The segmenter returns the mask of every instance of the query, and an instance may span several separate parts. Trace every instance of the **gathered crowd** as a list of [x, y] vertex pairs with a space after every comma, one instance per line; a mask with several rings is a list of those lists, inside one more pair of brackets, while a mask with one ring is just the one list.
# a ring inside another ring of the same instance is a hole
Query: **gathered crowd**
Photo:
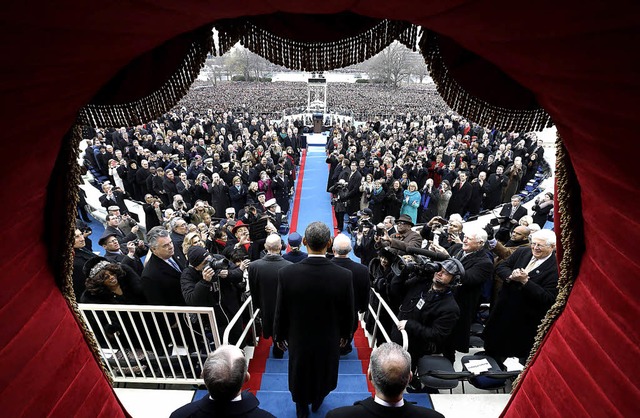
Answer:
[[[483, 336], [487, 353], [502, 361], [507, 357], [525, 358], [532, 346], [537, 327], [556, 295], [555, 235], [543, 228], [553, 207], [553, 195], [547, 194], [536, 202], [533, 214], [526, 213], [520, 193], [543, 165], [544, 147], [534, 133], [505, 132], [481, 127], [449, 111], [433, 89], [420, 86], [388, 91], [372, 85], [329, 84], [329, 107], [363, 117], [364, 124], [335, 123], [328, 132], [326, 152], [329, 169], [327, 182], [339, 232], [348, 228], [352, 240], [338, 239], [325, 249], [340, 259], [354, 250], [365, 270], [365, 286], [357, 290], [353, 270], [354, 315], [367, 311], [370, 287], [378, 292], [395, 311], [400, 322], [396, 327], [384, 317], [394, 340], [406, 329], [413, 363], [425, 354], [442, 353], [450, 359], [455, 351], [469, 352], [472, 324], [479, 321], [486, 325]], [[85, 130], [84, 159], [103, 192], [100, 202], [108, 212], [105, 231], [97, 243], [105, 249], [105, 257], [96, 257], [90, 250], [86, 229], [79, 224], [75, 240], [74, 289], [81, 302], [213, 307], [221, 331], [237, 311], [248, 290], [254, 297], [254, 305], [261, 307], [264, 337], [271, 337], [278, 284], [277, 270], [268, 287], [260, 277], [272, 277], [275, 272], [258, 261], [300, 263], [308, 255], [301, 250], [302, 236], [288, 229], [291, 196], [305, 142], [303, 120], [279, 123], [270, 117], [283, 109], [304, 106], [306, 85], [291, 83], [220, 83], [217, 87], [193, 89], [175, 109], [158, 119], [139, 126]], [[463, 231], [463, 220], [504, 203], [495, 224]], [[125, 199], [143, 201], [146, 235], [125, 203]], [[479, 308], [482, 302], [491, 303], [491, 316], [480, 319]], [[288, 235], [289, 251], [282, 256], [281, 235]], [[81, 206], [80, 217], [90, 219]], [[240, 325], [231, 334], [240, 335]], [[319, 243], [315, 251], [325, 250]]]
[[[211, 108], [216, 115], [228, 112], [245, 116], [254, 115], [270, 119], [280, 119], [284, 114], [293, 115], [306, 112], [307, 100], [307, 83], [295, 82], [227, 82], [214, 85], [202, 83], [191, 89], [178, 106], [203, 115]], [[379, 84], [359, 83], [327, 83], [327, 112], [351, 117], [356, 120], [365, 121], [378, 117], [384, 119], [392, 119], [398, 114], [412, 113], [421, 115], [446, 113], [450, 109], [436, 91], [434, 85], [409, 84], [396, 88]]]

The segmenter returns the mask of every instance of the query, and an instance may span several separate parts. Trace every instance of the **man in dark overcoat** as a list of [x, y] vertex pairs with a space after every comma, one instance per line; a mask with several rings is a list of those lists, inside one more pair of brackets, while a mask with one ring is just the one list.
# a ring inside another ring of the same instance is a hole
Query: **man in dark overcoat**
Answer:
[[282, 268], [278, 276], [278, 292], [274, 326], [274, 339], [282, 349], [290, 348], [289, 363], [289, 388], [296, 406], [297, 418], [304, 418], [309, 416], [308, 404], [312, 404], [312, 410], [317, 412], [325, 396], [337, 387], [340, 346], [345, 346], [351, 335], [354, 308], [352, 278], [351, 272], [330, 262], [325, 256], [327, 250], [331, 245], [331, 233], [327, 225], [321, 222], [313, 222], [306, 229], [303, 243], [308, 248], [309, 256], [298, 263]]
[[469, 352], [470, 326], [475, 320], [483, 288], [487, 282], [493, 279], [493, 263], [484, 247], [487, 240], [487, 234], [484, 230], [475, 227], [468, 229], [461, 244], [454, 244], [448, 250], [449, 254], [456, 259], [460, 260], [466, 272], [461, 276], [460, 285], [454, 291], [454, 297], [460, 309], [460, 317], [453, 331], [445, 354], [451, 358], [455, 358], [454, 349], [464, 353]]
[[360, 188], [362, 181], [362, 176], [357, 168], [357, 162], [352, 161], [350, 165], [350, 170], [346, 176], [345, 174], [345, 179], [347, 182], [347, 199], [348, 197], [347, 210], [348, 214], [351, 215], [355, 214], [359, 209], [360, 202], [361, 196]]
[[553, 304], [557, 296], [558, 271], [555, 250], [556, 237], [552, 230], [542, 230], [531, 234], [532, 246], [518, 248], [507, 260], [496, 268], [496, 274], [502, 278], [504, 282], [483, 334], [486, 353], [501, 362], [508, 357], [517, 357], [524, 362], [533, 346], [538, 327], [548, 310]]
[[527, 215], [528, 211], [522, 204], [522, 198], [518, 195], [514, 195], [511, 199], [510, 203], [504, 205], [499, 213], [500, 227], [495, 238], [501, 242], [506, 242], [509, 238], [511, 231], [518, 225], [520, 218]]
[[[273, 323], [276, 306], [278, 278], [278, 273], [280, 269], [293, 263], [286, 260], [280, 255], [281, 247], [282, 246], [280, 236], [276, 234], [271, 234], [266, 238], [265, 247], [267, 254], [261, 259], [252, 262], [249, 266], [249, 283], [254, 307], [259, 307], [261, 311], [262, 325], [262, 334], [263, 338], [271, 338], [273, 335]], [[274, 344], [272, 349], [274, 358], [283, 358], [283, 352]]]
[[443, 418], [444, 416], [436, 411], [415, 405], [411, 402], [403, 399], [404, 390], [412, 379], [411, 364], [411, 357], [408, 352], [396, 343], [390, 342], [381, 345], [372, 352], [367, 377], [375, 389], [375, 396], [355, 402], [353, 406], [345, 406], [330, 411], [325, 417], [330, 418], [350, 418], [354, 417], [363, 418], [409, 417], [416, 418]]
[[[358, 324], [358, 312], [363, 313], [367, 311], [370, 287], [369, 274], [369, 269], [362, 264], [355, 262], [349, 258], [349, 254], [352, 250], [351, 241], [345, 234], [339, 234], [334, 238], [333, 245], [333, 252], [334, 256], [331, 261], [336, 264], [351, 271], [353, 276], [354, 302], [354, 318], [352, 331], [355, 332]], [[350, 340], [347, 345], [341, 349], [341, 354], [345, 355], [352, 351], [351, 342]]]
[[199, 400], [187, 404], [171, 413], [170, 418], [211, 418], [234, 417], [257, 418], [275, 418], [272, 414], [258, 407], [260, 403], [256, 397], [248, 391], [242, 392], [242, 386], [249, 381], [248, 364], [242, 351], [237, 347], [230, 345], [223, 345], [210, 354], [204, 365], [202, 375], [209, 394]]

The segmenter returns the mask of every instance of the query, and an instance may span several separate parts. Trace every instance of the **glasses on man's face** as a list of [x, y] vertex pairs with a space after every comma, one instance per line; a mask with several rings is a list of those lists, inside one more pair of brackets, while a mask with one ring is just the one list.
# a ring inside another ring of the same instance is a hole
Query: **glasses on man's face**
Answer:
[[534, 248], [546, 248], [550, 246], [548, 244], [532, 243], [531, 242], [531, 247]]

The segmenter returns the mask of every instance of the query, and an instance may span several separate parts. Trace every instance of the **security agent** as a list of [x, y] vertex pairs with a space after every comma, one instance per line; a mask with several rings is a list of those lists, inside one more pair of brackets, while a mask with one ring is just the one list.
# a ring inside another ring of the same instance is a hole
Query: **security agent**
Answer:
[[183, 406], [172, 413], [170, 418], [207, 418], [236, 417], [259, 418], [275, 418], [272, 414], [259, 408], [259, 400], [248, 391], [242, 392], [242, 385], [249, 381], [248, 364], [243, 353], [239, 348], [229, 345], [223, 345], [210, 354], [204, 365], [202, 374], [209, 396]]
[[367, 377], [372, 383], [375, 389], [375, 396], [354, 403], [354, 405], [338, 408], [331, 411], [325, 416], [329, 418], [342, 418], [357, 417], [366, 418], [403, 417], [428, 418], [443, 418], [443, 415], [433, 410], [414, 405], [410, 402], [406, 402], [403, 398], [404, 391], [412, 377], [411, 366], [411, 357], [409, 353], [396, 343], [391, 342], [382, 344], [372, 352]]
[[399, 322], [396, 330], [392, 331], [391, 337], [394, 342], [402, 343], [401, 330], [406, 330], [409, 340], [409, 349], [415, 365], [421, 356], [437, 353], [441, 353], [445, 342], [452, 332], [461, 313], [453, 295], [452, 289], [460, 283], [460, 279], [464, 274], [464, 268], [459, 260], [450, 258], [441, 262], [431, 263], [424, 257], [407, 255], [399, 258], [393, 268], [401, 271], [392, 279], [389, 290], [390, 296], [394, 301], [400, 301], [398, 316]]

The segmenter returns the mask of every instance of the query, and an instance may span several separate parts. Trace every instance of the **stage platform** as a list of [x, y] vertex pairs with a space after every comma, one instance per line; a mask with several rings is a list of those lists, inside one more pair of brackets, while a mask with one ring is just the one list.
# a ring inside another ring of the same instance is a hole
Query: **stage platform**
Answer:
[[328, 131], [320, 134], [312, 133], [305, 134], [307, 139], [307, 145], [315, 147], [320, 146], [324, 148], [327, 142], [329, 132]]

